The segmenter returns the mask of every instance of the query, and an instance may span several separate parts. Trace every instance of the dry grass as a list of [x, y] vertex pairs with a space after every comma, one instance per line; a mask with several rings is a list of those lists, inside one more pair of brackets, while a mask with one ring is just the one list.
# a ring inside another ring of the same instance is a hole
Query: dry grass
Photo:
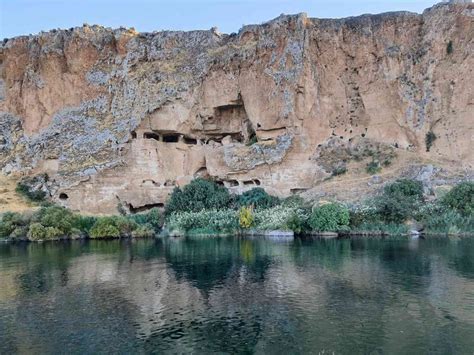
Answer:
[[17, 181], [13, 179], [0, 174], [0, 214], [8, 211], [15, 212], [20, 212], [33, 209], [36, 207], [31, 204], [22, 197], [15, 192]]

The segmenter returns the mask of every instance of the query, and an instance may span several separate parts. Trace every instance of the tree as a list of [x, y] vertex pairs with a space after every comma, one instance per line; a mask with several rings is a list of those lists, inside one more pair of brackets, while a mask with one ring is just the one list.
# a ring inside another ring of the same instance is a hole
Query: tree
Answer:
[[218, 185], [214, 182], [200, 178], [193, 180], [193, 181], [182, 189], [178, 187], [175, 188], [166, 207], [166, 214], [168, 215], [174, 212], [197, 212], [206, 209], [220, 209], [228, 207], [232, 203], [232, 198], [227, 189], [224, 187]]
[[257, 187], [245, 192], [238, 197], [238, 204], [241, 206], [253, 206], [257, 208], [268, 208], [272, 207], [276, 205], [280, 202], [278, 198], [270, 195], [262, 188]]

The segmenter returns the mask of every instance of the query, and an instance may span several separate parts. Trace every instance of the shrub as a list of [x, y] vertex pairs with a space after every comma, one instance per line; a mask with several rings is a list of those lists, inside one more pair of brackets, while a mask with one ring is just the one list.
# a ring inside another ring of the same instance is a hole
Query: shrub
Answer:
[[432, 233], [451, 234], [455, 234], [461, 232], [474, 232], [474, 218], [472, 214], [463, 216], [458, 212], [454, 210], [446, 210], [440, 213], [429, 215], [423, 220], [425, 231]]
[[445, 207], [453, 209], [459, 213], [463, 215], [470, 215], [474, 214], [474, 182], [462, 182], [449, 191], [446, 195], [442, 198], [441, 203]]
[[308, 230], [309, 228], [307, 215], [303, 216], [303, 215], [296, 212], [296, 211], [292, 214], [291, 214], [286, 223], [286, 227], [288, 227], [284, 229], [288, 229], [292, 231], [296, 234], [300, 234]]
[[263, 188], [254, 188], [250, 190], [245, 192], [238, 197], [238, 202], [239, 206], [253, 206], [256, 208], [269, 208], [275, 206], [280, 202], [278, 198], [274, 196], [269, 195]]
[[239, 223], [240, 227], [247, 229], [251, 227], [253, 225], [254, 219], [252, 212], [252, 207], [247, 207], [243, 206], [240, 210], [239, 215]]
[[381, 169], [380, 165], [378, 161], [372, 160], [374, 161], [369, 162], [366, 167], [366, 172], [369, 174], [374, 175], [380, 172], [381, 170]]
[[448, 55], [452, 54], [453, 52], [453, 42], [450, 40], [447, 45], [446, 50]]
[[97, 220], [97, 217], [79, 215], [75, 218], [74, 222], [73, 227], [83, 233], [88, 234], [93, 226]]
[[184, 233], [194, 230], [199, 230], [197, 229], [219, 232], [234, 232], [238, 230], [239, 226], [239, 219], [236, 211], [228, 209], [222, 210], [202, 210], [198, 212], [181, 212], [173, 213], [169, 218], [167, 222], [167, 227], [171, 232]]
[[[51, 207], [41, 208], [34, 218], [36, 220], [41, 223], [45, 227], [51, 227], [56, 229], [60, 231], [65, 236], [69, 235], [72, 229], [76, 223], [77, 216], [75, 215], [69, 210], [63, 207], [57, 206], [53, 206]], [[51, 231], [50, 234], [54, 234]]]
[[108, 217], [118, 229], [121, 236], [130, 236], [134, 230], [138, 228], [138, 224], [133, 220], [129, 218], [121, 216], [111, 216], [113, 217]]
[[350, 220], [349, 211], [345, 206], [335, 203], [323, 205], [314, 209], [309, 220], [309, 224], [312, 230], [320, 232], [335, 232], [344, 230], [348, 230], [349, 220]]
[[15, 191], [29, 200], [35, 202], [40, 202], [44, 200], [46, 196], [46, 192], [39, 190], [30, 190], [30, 187], [27, 185], [22, 183], [18, 183], [16, 188]]
[[281, 200], [281, 205], [286, 206], [284, 207], [303, 208], [311, 208], [310, 204], [306, 201], [300, 196], [296, 195], [293, 195], [286, 198], [282, 201]]
[[133, 238], [145, 238], [154, 236], [155, 232], [153, 227], [150, 225], [140, 225], [138, 228], [133, 231], [131, 235], [132, 235]]
[[428, 131], [430, 132], [427, 132], [425, 138], [426, 152], [429, 152], [434, 142], [437, 138], [437, 137], [432, 131]]
[[246, 144], [246, 146], [250, 146], [258, 142], [258, 139], [256, 135], [252, 135], [249, 140]]
[[401, 179], [385, 187], [382, 195], [376, 198], [374, 202], [377, 213], [381, 218], [383, 220], [390, 223], [402, 223], [407, 219], [416, 215], [423, 201], [423, 187], [421, 182], [408, 179]]
[[160, 212], [158, 208], [152, 208], [151, 210], [146, 213], [141, 214], [137, 214], [129, 216], [130, 219], [134, 220], [137, 224], [142, 225], [150, 225], [153, 230], [158, 231], [162, 228], [163, 224], [163, 216], [161, 212]]
[[233, 200], [226, 188], [218, 185], [216, 183], [200, 178], [194, 180], [183, 188], [176, 187], [171, 195], [170, 199], [166, 208], [166, 214], [169, 215], [174, 212], [197, 212], [206, 209], [216, 209], [227, 208]]
[[295, 218], [294, 215], [296, 214], [298, 219], [300, 219], [303, 224], [308, 220], [309, 216], [308, 211], [302, 208], [283, 206], [284, 205], [279, 205], [272, 208], [266, 209], [256, 210], [254, 214], [255, 221], [254, 225], [257, 230], [293, 230], [290, 228], [295, 226], [290, 221]]
[[350, 223], [351, 229], [359, 229], [360, 226], [369, 223], [380, 222], [380, 218], [374, 205], [372, 200], [368, 200], [364, 204], [360, 206], [354, 207], [350, 210]]
[[43, 240], [47, 239], [47, 235], [46, 226], [45, 228], [42, 224], [35, 222], [37, 223], [32, 223], [29, 227], [29, 229], [27, 235], [28, 239], [34, 241]]
[[0, 238], [4, 238], [17, 239], [26, 237], [28, 231], [28, 227], [30, 223], [31, 217], [29, 214], [23, 214], [11, 212], [7, 212], [2, 215], [0, 222]]
[[332, 176], [337, 176], [345, 174], [347, 171], [347, 170], [346, 166], [338, 166], [334, 168], [332, 172]]
[[115, 226], [115, 221], [113, 217], [102, 217], [97, 219], [90, 231], [90, 238], [115, 238], [120, 236], [120, 232], [116, 225]]

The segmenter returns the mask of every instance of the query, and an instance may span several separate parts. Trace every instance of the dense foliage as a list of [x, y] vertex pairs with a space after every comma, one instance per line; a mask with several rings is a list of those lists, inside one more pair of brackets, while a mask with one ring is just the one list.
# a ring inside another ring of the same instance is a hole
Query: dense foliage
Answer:
[[242, 206], [239, 212], [239, 224], [241, 228], [249, 229], [253, 224], [254, 222], [253, 212], [253, 209], [250, 205], [250, 207]]
[[18, 183], [16, 187], [16, 192], [25, 197], [29, 200], [35, 202], [40, 202], [45, 200], [46, 194], [44, 191], [40, 190], [33, 190], [29, 185], [22, 183]]
[[253, 206], [256, 208], [269, 208], [278, 205], [280, 201], [277, 197], [269, 195], [266, 191], [262, 188], [257, 187], [245, 192], [238, 197], [238, 202], [239, 206]]
[[232, 202], [232, 197], [226, 188], [217, 184], [214, 182], [200, 178], [194, 180], [183, 188], [176, 187], [171, 195], [168, 203], [166, 207], [166, 214], [169, 215], [175, 212], [198, 212], [207, 209], [217, 209], [226, 208], [230, 206]]
[[239, 221], [237, 211], [229, 209], [225, 209], [221, 210], [203, 210], [196, 212], [176, 212], [170, 215], [167, 221], [167, 227], [171, 234], [181, 235], [192, 230], [201, 230], [210, 233], [234, 232], [238, 230], [239, 226]]
[[[336, 202], [315, 207], [297, 195], [282, 200], [270, 195], [261, 188], [255, 188], [246, 192], [239, 196], [233, 196], [224, 188], [208, 180], [198, 179], [181, 189], [174, 190], [167, 208], [166, 228], [173, 234], [237, 234], [246, 230], [262, 232], [272, 230], [292, 231], [297, 234], [313, 231], [318, 232], [338, 232], [350, 230], [356, 232], [381, 232], [389, 234], [397, 234], [406, 233], [414, 222], [425, 227], [425, 232], [452, 234], [456, 234], [474, 231], [474, 182], [461, 182], [437, 201], [424, 202], [422, 183], [407, 179], [401, 179], [385, 186], [381, 194], [356, 206], [347, 207]], [[62, 207], [52, 205], [43, 207], [33, 212], [23, 213], [5, 213], [0, 216], [0, 238], [14, 240], [54, 240], [62, 238], [74, 238], [87, 237], [94, 238], [147, 237], [152, 236], [161, 230], [165, 222], [163, 214], [157, 209], [153, 209], [146, 213], [130, 215], [95, 217], [78, 215]]]
[[465, 216], [472, 215], [474, 214], [474, 182], [463, 182], [456, 186], [445, 195], [441, 202], [445, 207], [452, 209]]
[[76, 214], [65, 208], [53, 205], [48, 207], [43, 207], [34, 212], [22, 214], [16, 213], [6, 213], [1, 216], [0, 223], [0, 238], [4, 239], [19, 240], [55, 240], [63, 238], [78, 238], [82, 237], [101, 238], [109, 238], [130, 236], [135, 237], [149, 236], [154, 234], [159, 231], [162, 225], [162, 220], [161, 215], [157, 209], [152, 209], [146, 214], [127, 216], [117, 216], [97, 217], [83, 216]]
[[349, 211], [346, 207], [340, 204], [332, 203], [320, 206], [314, 209], [311, 215], [309, 220], [309, 224], [312, 230], [320, 232], [336, 232], [341, 231], [348, 230], [349, 223], [350, 219]]
[[413, 217], [423, 201], [423, 187], [421, 182], [408, 179], [401, 179], [391, 184], [384, 187], [383, 194], [374, 200], [374, 206], [381, 220], [388, 223], [403, 223], [408, 219]]

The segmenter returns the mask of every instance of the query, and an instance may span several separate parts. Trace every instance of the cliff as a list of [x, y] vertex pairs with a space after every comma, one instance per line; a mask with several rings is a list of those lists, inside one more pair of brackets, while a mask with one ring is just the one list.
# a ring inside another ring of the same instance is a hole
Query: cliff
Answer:
[[[116, 213], [119, 203], [133, 212], [164, 204], [174, 186], [183, 185], [198, 176], [210, 177], [237, 193], [259, 185], [275, 195], [301, 194], [307, 198], [334, 198], [352, 200], [377, 191], [382, 183], [400, 176], [409, 176], [424, 180], [429, 193], [436, 193], [436, 187], [473, 177], [474, 153], [472, 146], [474, 132], [474, 4], [442, 3], [419, 14], [403, 12], [338, 19], [312, 19], [303, 14], [279, 17], [261, 25], [244, 26], [237, 34], [222, 34], [214, 29], [207, 31], [138, 33], [130, 29], [111, 29], [94, 26], [57, 30], [5, 40], [0, 45], [0, 167], [3, 174], [14, 178], [35, 177], [35, 188], [47, 190], [52, 199], [75, 210], [92, 213]], [[381, 167], [381, 172], [373, 177], [366, 172], [368, 162]]]

